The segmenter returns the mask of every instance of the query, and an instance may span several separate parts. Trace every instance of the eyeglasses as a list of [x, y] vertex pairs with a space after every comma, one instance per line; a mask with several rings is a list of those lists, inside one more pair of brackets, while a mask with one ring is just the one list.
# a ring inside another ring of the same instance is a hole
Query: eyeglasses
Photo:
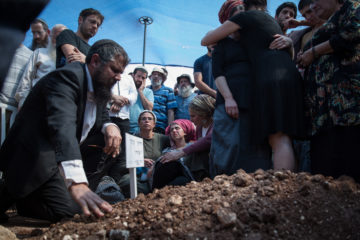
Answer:
[[142, 121], [146, 121], [147, 120], [151, 121], [155, 119], [151, 117], [143, 117], [139, 119]]
[[46, 31], [42, 30], [40, 31], [33, 31], [32, 34], [35, 35], [41, 35]]

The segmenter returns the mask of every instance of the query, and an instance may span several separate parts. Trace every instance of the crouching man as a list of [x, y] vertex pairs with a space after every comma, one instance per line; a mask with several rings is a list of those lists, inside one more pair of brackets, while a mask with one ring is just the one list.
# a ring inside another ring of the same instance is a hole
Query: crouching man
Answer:
[[70, 217], [82, 211], [85, 215], [93, 214], [99, 218], [112, 210], [112, 206], [90, 190], [84, 168], [87, 164], [86, 159], [81, 160], [80, 145], [87, 137], [90, 130], [99, 129], [104, 135], [105, 142], [104, 153], [116, 157], [120, 152], [121, 136], [118, 127], [110, 122], [106, 106], [111, 96], [111, 88], [121, 78], [121, 74], [129, 61], [128, 55], [121, 46], [111, 40], [101, 40], [94, 43], [87, 56], [85, 64], [77, 62], [69, 64], [52, 72], [40, 79], [29, 94], [10, 131], [0, 150], [0, 171], [3, 171], [5, 184], [0, 188], [0, 213], [3, 219], [6, 218], [5, 212], [12, 204], [16, 204], [19, 215], [53, 221], [57, 221], [65, 217]]

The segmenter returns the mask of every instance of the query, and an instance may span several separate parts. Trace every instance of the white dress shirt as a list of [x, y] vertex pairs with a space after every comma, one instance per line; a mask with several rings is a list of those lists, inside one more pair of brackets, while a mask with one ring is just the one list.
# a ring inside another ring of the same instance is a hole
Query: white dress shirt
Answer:
[[130, 106], [134, 105], [136, 102], [138, 94], [137, 91], [136, 87], [132, 78], [128, 76], [124, 76], [123, 78], [114, 85], [112, 89], [112, 93], [113, 95], [122, 96], [128, 99], [130, 103], [129, 105], [122, 106], [119, 112], [109, 112], [110, 117], [117, 117], [123, 119], [129, 119], [130, 117]]

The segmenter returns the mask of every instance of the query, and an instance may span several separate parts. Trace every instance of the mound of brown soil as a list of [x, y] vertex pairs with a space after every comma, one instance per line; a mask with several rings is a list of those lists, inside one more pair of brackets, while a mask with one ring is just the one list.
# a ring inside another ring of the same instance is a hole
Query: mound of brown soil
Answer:
[[249, 240], [270, 239], [360, 239], [360, 186], [349, 177], [342, 177], [336, 180], [320, 175], [310, 175], [306, 173], [295, 174], [288, 171], [265, 171], [259, 170], [251, 175], [239, 170], [237, 174], [230, 176], [221, 175], [216, 177], [213, 181], [206, 179], [201, 183], [193, 182], [184, 187], [165, 187], [146, 196], [140, 194], [135, 200], [128, 200], [115, 205], [113, 212], [101, 219], [87, 218], [76, 216], [72, 219], [53, 225], [45, 233], [35, 238], [46, 239], [181, 239], [245, 239]]

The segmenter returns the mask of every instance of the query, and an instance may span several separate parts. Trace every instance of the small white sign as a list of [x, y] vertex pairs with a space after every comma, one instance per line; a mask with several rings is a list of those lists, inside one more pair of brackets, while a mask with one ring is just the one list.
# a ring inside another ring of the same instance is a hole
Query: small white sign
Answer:
[[126, 156], [126, 167], [129, 168], [144, 167], [144, 158], [143, 143], [143, 139], [132, 135], [127, 133], [125, 134]]

